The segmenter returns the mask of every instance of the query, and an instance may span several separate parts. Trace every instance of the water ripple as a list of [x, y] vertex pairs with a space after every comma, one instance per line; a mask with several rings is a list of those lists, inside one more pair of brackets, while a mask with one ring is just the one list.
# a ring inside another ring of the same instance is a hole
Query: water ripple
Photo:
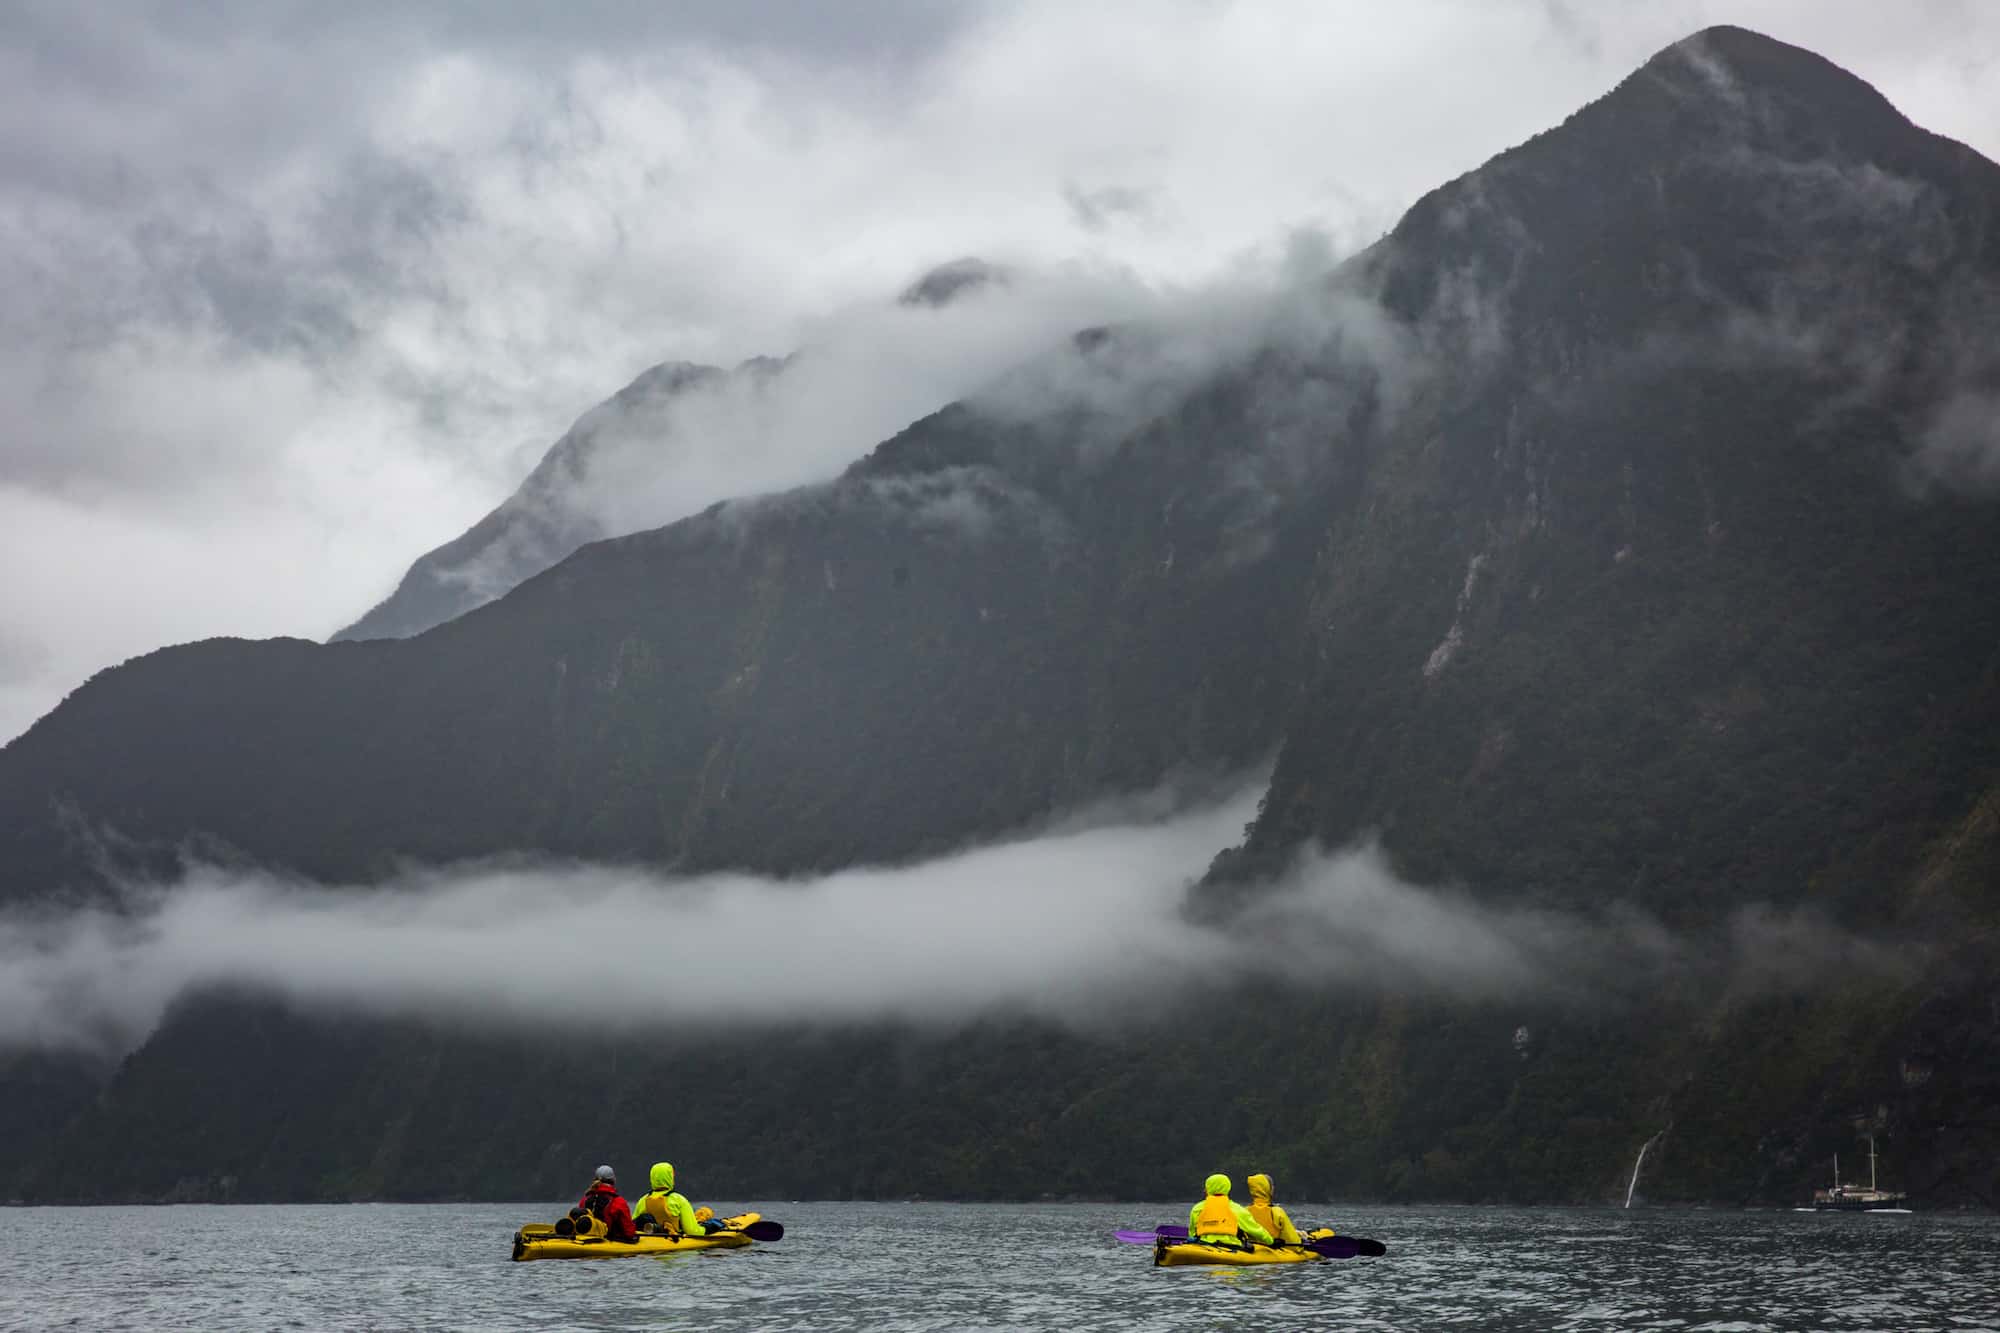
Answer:
[[661, 1325], [772, 1330], [1127, 1329], [1297, 1328], [1587, 1331], [2000, 1333], [2000, 1224], [1985, 1216], [1884, 1217], [1732, 1212], [1294, 1206], [1294, 1215], [1385, 1241], [1390, 1258], [1274, 1269], [1153, 1269], [1146, 1249], [1115, 1243], [1110, 1231], [1185, 1217], [1185, 1206], [750, 1204], [787, 1223], [786, 1241], [745, 1251], [600, 1263], [508, 1263], [509, 1236], [519, 1222], [557, 1216], [560, 1204], [536, 1205], [46, 1209], [0, 1210], [0, 1329], [121, 1327], [227, 1329], [623, 1329]]

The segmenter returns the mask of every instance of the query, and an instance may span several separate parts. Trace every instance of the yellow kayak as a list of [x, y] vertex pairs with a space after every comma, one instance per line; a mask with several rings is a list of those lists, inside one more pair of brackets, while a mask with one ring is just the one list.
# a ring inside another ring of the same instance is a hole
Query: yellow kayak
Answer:
[[1153, 1263], [1158, 1266], [1294, 1264], [1325, 1261], [1325, 1257], [1307, 1249], [1291, 1246], [1266, 1246], [1255, 1243], [1240, 1247], [1189, 1241], [1156, 1244]]
[[643, 1233], [630, 1243], [607, 1240], [600, 1235], [557, 1235], [554, 1227], [539, 1225], [524, 1226], [515, 1234], [512, 1259], [517, 1262], [546, 1259], [598, 1259], [688, 1253], [704, 1250], [744, 1248], [754, 1243], [742, 1230], [762, 1217], [757, 1213], [748, 1213], [725, 1219], [726, 1230], [703, 1235], [679, 1237]]

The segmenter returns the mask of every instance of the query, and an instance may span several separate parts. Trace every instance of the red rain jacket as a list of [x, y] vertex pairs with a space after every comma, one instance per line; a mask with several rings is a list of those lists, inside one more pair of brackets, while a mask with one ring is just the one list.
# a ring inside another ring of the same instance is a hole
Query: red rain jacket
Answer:
[[579, 1201], [579, 1206], [605, 1223], [607, 1240], [629, 1243], [637, 1239], [636, 1227], [628, 1205], [614, 1186], [602, 1181], [595, 1181]]

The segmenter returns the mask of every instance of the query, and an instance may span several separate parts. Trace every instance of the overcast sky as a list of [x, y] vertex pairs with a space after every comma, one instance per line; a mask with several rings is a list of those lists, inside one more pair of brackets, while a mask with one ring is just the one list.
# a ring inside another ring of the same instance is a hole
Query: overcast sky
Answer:
[[413, 557], [457, 532], [505, 495], [574, 417], [658, 360], [728, 361], [794, 349], [939, 261], [963, 254], [1177, 290], [1241, 268], [1311, 227], [1348, 249], [1374, 239], [1421, 192], [1565, 117], [1666, 44], [1710, 22], [1736, 21], [1817, 50], [1872, 81], [1915, 120], [2000, 158], [2000, 5], [1859, 0], [1377, 0], [1371, 3], [751, 3], [744, 0], [459, 4], [113, 3], [13, 0], [0, 20], [0, 740], [17, 733], [95, 670], [163, 644], [218, 634], [324, 636], [385, 594]]

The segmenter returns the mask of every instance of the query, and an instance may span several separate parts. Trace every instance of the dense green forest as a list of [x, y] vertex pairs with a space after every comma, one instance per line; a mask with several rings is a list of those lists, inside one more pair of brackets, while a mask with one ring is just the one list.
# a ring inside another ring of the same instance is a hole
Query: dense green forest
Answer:
[[580, 1163], [672, 1154], [702, 1192], [740, 1197], [1172, 1196], [1212, 1169], [1270, 1169], [1294, 1197], [1585, 1201], [1621, 1197], [1641, 1144], [1660, 1136], [1640, 1188], [1653, 1200], [1790, 1201], [1862, 1132], [1881, 1136], [1892, 1172], [1931, 1205], [2000, 1203], [2000, 1012], [1989, 998], [2000, 897], [2000, 509], [1938, 459], [1942, 406], [2000, 380], [1986, 332], [2000, 303], [2000, 167], [1912, 125], [1866, 84], [1812, 55], [1733, 28], [1672, 47], [1571, 120], [1426, 196], [1383, 241], [1283, 301], [1258, 339], [1215, 349], [1193, 381], [1157, 376], [1169, 329], [1097, 329], [976, 399], [914, 424], [827, 486], [724, 505], [664, 529], [588, 546], [499, 601], [405, 641], [202, 643], [165, 650], [96, 677], [0, 755], [0, 901], [111, 902], [130, 875], [171, 876], [190, 856], [365, 883], [399, 867], [511, 852], [787, 874], [916, 859], [1010, 832], [1101, 795], [1277, 758], [1269, 792], [1241, 847], [1219, 849], [1200, 891], [1210, 914], [1252, 902], [1303, 848], [1375, 836], [1400, 873], [1504, 902], [1571, 912], [1627, 904], [1684, 931], [1718, 930], [1744, 905], [1805, 908], [1922, 963], [1905, 971], [1831, 968], [1799, 985], [1733, 988], [1700, 971], [1615, 1002], [1247, 989], [1232, 1003], [1095, 1033], [997, 1017], [967, 1029], [726, 1031], [584, 1044], [291, 1011], [254, 993], [195, 996], [115, 1066], [31, 1053], [12, 1057], [0, 1191], [32, 1198], [510, 1197], [573, 1194]]

